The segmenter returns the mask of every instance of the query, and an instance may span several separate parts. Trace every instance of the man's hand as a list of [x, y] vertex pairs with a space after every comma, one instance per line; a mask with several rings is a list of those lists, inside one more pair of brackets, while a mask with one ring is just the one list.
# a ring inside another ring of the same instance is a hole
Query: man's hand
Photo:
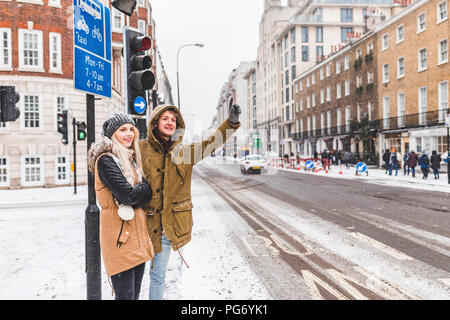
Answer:
[[239, 105], [237, 105], [233, 104], [233, 98], [231, 98], [229, 106], [229, 119], [232, 124], [236, 124], [239, 123], [239, 116], [241, 113], [241, 109]]

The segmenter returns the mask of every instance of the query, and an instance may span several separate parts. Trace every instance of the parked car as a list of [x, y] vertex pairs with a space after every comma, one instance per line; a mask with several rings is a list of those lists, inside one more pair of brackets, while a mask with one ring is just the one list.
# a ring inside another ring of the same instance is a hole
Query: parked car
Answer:
[[254, 172], [259, 173], [268, 171], [267, 170], [267, 166], [265, 158], [260, 155], [249, 155], [245, 157], [245, 158], [241, 163], [241, 171], [244, 175], [250, 172]]

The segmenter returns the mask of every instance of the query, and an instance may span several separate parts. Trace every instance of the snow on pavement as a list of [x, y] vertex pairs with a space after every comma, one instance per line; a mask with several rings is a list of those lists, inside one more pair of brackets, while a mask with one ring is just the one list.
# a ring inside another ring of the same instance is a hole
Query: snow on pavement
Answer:
[[[82, 300], [86, 299], [85, 252], [84, 235], [84, 217], [87, 204], [87, 187], [83, 186], [78, 188], [78, 195], [73, 195], [73, 187], [65, 187], [48, 189], [0, 190], [0, 243], [2, 254], [0, 258], [0, 299], [12, 300], [33, 299]], [[213, 190], [199, 179], [192, 182], [194, 227], [193, 232], [193, 240], [182, 249], [182, 254], [190, 268], [184, 266], [178, 252], [171, 252], [166, 280], [165, 300], [183, 299], [189, 300], [204, 299], [214, 300], [241, 299], [271, 299], [266, 289], [253, 271], [228, 224], [225, 219], [236, 219], [233, 212]], [[114, 299], [102, 261], [102, 299], [107, 300]], [[149, 263], [147, 263], [140, 298], [144, 300], [148, 298], [149, 282]], [[219, 205], [225, 209], [218, 213], [215, 209]], [[40, 205], [31, 205], [36, 201]]]

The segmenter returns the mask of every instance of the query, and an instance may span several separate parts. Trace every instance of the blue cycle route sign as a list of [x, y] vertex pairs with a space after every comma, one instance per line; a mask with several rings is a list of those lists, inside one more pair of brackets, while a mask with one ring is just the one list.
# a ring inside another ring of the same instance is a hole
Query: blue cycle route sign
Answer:
[[133, 103], [133, 107], [136, 113], [140, 114], [141, 115], [145, 113], [147, 105], [145, 100], [144, 98], [139, 96], [139, 97], [136, 98]]
[[363, 173], [367, 171], [367, 165], [365, 163], [361, 162], [357, 164], [356, 167], [357, 171], [361, 173]]
[[110, 10], [97, 0], [73, 0], [74, 12], [74, 87], [78, 90], [95, 95], [100, 95], [111, 99], [111, 62], [112, 58], [111, 49], [111, 23]]

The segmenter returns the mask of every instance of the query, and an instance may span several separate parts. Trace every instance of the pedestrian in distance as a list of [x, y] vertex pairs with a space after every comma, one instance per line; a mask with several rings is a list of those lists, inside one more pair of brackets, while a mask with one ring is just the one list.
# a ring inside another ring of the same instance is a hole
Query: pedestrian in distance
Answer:
[[389, 175], [392, 176], [392, 172], [395, 168], [395, 176], [397, 176], [398, 172], [398, 165], [399, 163], [396, 150], [394, 149], [393, 148], [391, 155], [390, 153], [389, 168]]
[[411, 151], [407, 160], [408, 170], [411, 169], [412, 175], [412, 177], [415, 177], [415, 168], [417, 165], [419, 160], [417, 154], [413, 151]]
[[427, 180], [430, 164], [430, 162], [425, 150], [421, 152], [423, 153], [419, 159], [419, 164], [421, 167], [421, 168], [423, 175], [423, 179]]
[[319, 160], [318, 159], [318, 152], [315, 150], [313, 154], [314, 160], [315, 161]]
[[434, 179], [439, 179], [439, 174], [440, 164], [442, 160], [440, 155], [435, 151], [436, 150], [432, 151], [432, 155], [430, 158], [431, 168], [433, 169]]
[[389, 171], [390, 155], [390, 153], [389, 149], [386, 149], [384, 154], [383, 154], [382, 158], [385, 163], [385, 173], [386, 175]]
[[351, 156], [351, 153], [349, 151], [345, 151], [344, 157], [346, 168], [349, 168], [349, 164]]
[[145, 268], [145, 263], [154, 257], [154, 250], [147, 229], [146, 215], [142, 207], [152, 199], [152, 191], [149, 184], [142, 174], [142, 167], [141, 156], [138, 143], [139, 133], [131, 116], [127, 114], [116, 114], [104, 122], [103, 126], [102, 139], [91, 146], [87, 158], [89, 169], [95, 177], [95, 188], [97, 199], [101, 207], [100, 220], [100, 247], [107, 274], [111, 281], [116, 300], [138, 300]]
[[229, 105], [229, 118], [223, 122], [213, 134], [199, 143], [183, 144], [183, 135], [186, 128], [181, 112], [175, 105], [160, 105], [153, 110], [148, 124], [148, 132], [147, 139], [139, 141], [142, 157], [144, 176], [151, 177], [150, 184], [154, 195], [150, 202], [145, 205], [144, 209], [147, 214], [147, 226], [155, 251], [155, 256], [151, 262], [149, 300], [162, 300], [167, 266], [171, 250], [178, 251], [182, 260], [188, 266], [179, 249], [191, 241], [193, 222], [192, 211], [193, 207], [191, 195], [191, 179], [194, 166], [224, 144], [240, 126], [239, 117], [241, 110], [238, 105], [233, 104], [232, 98]]
[[409, 152], [405, 152], [404, 156], [403, 157], [403, 166], [404, 172], [403, 176], [404, 175], [408, 174], [409, 176], [410, 170], [410, 169], [407, 163], [408, 162], [409, 154], [410, 154]]

